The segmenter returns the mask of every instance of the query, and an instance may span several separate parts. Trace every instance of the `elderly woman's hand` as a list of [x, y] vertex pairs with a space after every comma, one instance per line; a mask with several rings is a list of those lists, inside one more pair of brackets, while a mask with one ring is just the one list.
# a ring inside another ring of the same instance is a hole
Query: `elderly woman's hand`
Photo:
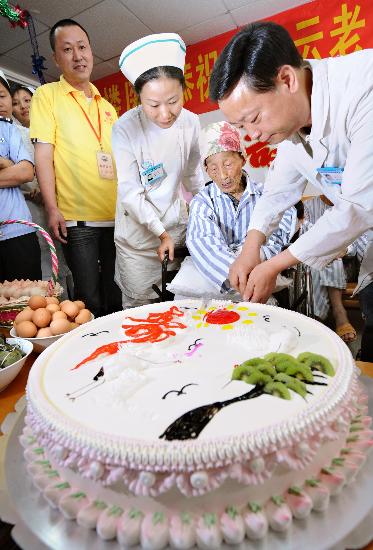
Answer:
[[159, 258], [161, 262], [163, 261], [165, 256], [165, 252], [168, 251], [169, 259], [171, 261], [173, 261], [174, 257], [174, 243], [172, 239], [165, 230], [160, 236], [161, 243], [157, 250], [157, 253]]

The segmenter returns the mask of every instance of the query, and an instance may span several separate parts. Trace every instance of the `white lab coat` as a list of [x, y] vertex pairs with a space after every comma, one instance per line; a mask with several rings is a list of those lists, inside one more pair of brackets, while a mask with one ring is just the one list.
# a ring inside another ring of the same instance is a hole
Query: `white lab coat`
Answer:
[[[284, 211], [301, 199], [308, 180], [334, 203], [334, 207], [326, 212], [309, 231], [288, 248], [297, 259], [317, 269], [322, 268], [342, 252], [360, 235], [373, 226], [373, 50], [369, 49], [340, 57], [309, 61], [313, 76], [313, 84], [311, 100], [312, 130], [307, 140], [312, 149], [312, 158], [307, 152], [298, 134], [280, 144], [277, 155], [268, 173], [262, 198], [258, 201], [249, 229], [256, 229], [268, 235], [272, 233]], [[344, 167], [341, 185], [327, 184], [317, 172], [317, 167]]]
[[[175, 143], [172, 149], [162, 148], [162, 128], [156, 134], [158, 143], [152, 144], [151, 139], [155, 139], [146, 131], [150, 124], [140, 106], [126, 113], [113, 125], [112, 144], [118, 173], [118, 192], [115, 223], [116, 263], [115, 279], [123, 294], [132, 298], [146, 302], [157, 297], [151, 285], [160, 283], [161, 275], [161, 266], [156, 251], [160, 244], [159, 237], [166, 229], [177, 245], [184, 245], [187, 222], [187, 214], [186, 205], [181, 193], [181, 184], [194, 195], [204, 186], [204, 180], [200, 163], [199, 138], [200, 127], [198, 116], [183, 108], [173, 127], [175, 131]], [[151, 160], [154, 164], [163, 163], [167, 175], [158, 187], [151, 190], [145, 189], [145, 180], [141, 174], [144, 170], [143, 165], [146, 160]], [[161, 155], [154, 158], [153, 150], [162, 151]]]

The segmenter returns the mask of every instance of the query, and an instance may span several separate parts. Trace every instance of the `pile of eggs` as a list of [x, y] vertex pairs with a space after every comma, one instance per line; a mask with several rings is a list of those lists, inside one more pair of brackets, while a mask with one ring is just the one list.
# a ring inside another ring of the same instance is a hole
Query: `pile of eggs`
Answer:
[[84, 302], [78, 300], [76, 301], [65, 300], [60, 303], [58, 299], [54, 297], [35, 296], [30, 298], [26, 307], [16, 317], [14, 321], [14, 327], [18, 336], [25, 338], [42, 338], [59, 335], [66, 333], [82, 324], [86, 323], [92, 319], [92, 314], [85, 306]]

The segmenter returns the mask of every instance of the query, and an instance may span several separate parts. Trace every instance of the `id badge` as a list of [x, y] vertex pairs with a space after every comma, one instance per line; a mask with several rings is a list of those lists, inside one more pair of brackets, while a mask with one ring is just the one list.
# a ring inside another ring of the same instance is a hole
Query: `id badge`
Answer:
[[163, 165], [163, 163], [159, 163], [159, 164], [149, 167], [143, 171], [141, 175], [142, 175], [146, 190], [150, 190], [153, 189], [159, 185], [166, 174]]
[[317, 169], [317, 171], [322, 177], [322, 179], [323, 183], [328, 184], [337, 185], [341, 185], [344, 168], [340, 167], [322, 167]]
[[111, 180], [115, 178], [114, 168], [113, 164], [113, 160], [111, 154], [101, 151], [96, 152], [98, 171], [101, 178]]

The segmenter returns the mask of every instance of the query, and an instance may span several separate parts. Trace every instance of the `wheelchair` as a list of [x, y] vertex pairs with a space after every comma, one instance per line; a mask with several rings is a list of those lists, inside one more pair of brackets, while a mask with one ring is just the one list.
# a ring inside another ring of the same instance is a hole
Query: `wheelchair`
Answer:
[[[152, 285], [152, 288], [158, 296], [158, 302], [170, 301], [174, 300], [174, 294], [173, 294], [167, 290], [166, 285], [172, 281], [176, 274], [177, 270], [168, 271], [169, 255], [167, 250], [161, 265], [161, 289], [155, 284]], [[174, 253], [174, 259], [178, 259], [183, 260], [187, 256], [189, 256], [189, 249], [185, 246], [175, 248]]]

